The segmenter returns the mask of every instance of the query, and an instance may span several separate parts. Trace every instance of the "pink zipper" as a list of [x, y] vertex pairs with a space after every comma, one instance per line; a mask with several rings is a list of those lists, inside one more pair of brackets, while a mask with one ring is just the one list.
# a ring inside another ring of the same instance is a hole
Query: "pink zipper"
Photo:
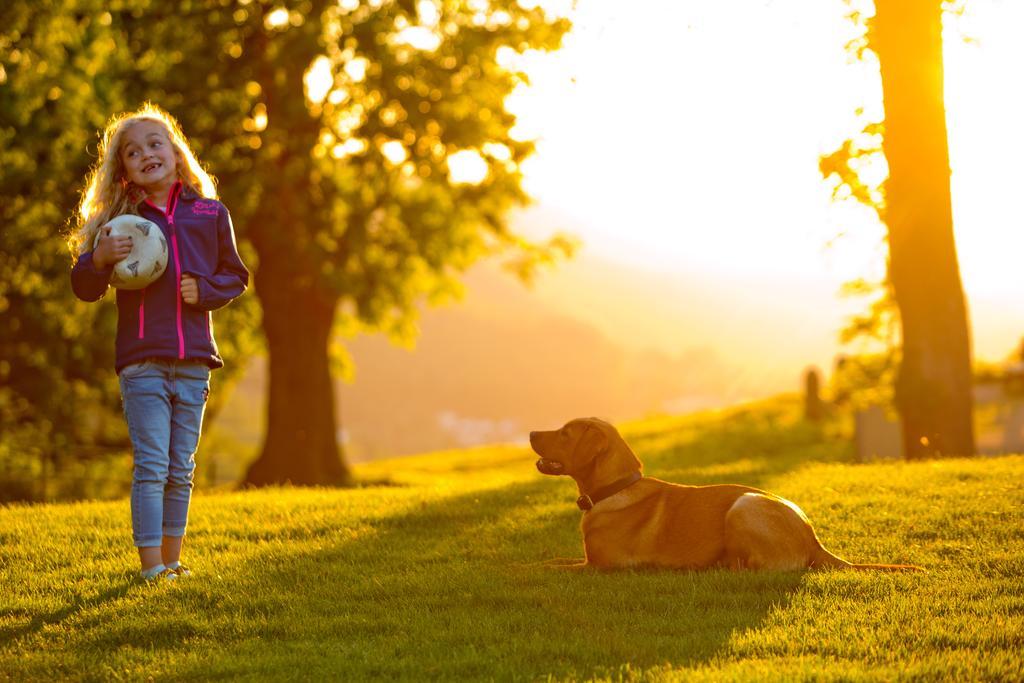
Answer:
[[145, 287], [141, 291], [141, 295], [139, 309], [139, 326], [138, 339], [144, 339], [144, 311], [145, 291]]
[[[176, 233], [173, 215], [181, 188], [181, 183], [177, 182], [169, 194], [166, 210], [164, 212], [167, 218], [171, 234], [172, 248], [175, 262], [176, 282], [176, 331], [177, 329], [179, 359], [185, 359], [185, 349], [182, 319], [181, 278], [181, 266], [176, 237]], [[142, 304], [140, 302], [140, 339], [143, 334], [142, 320], [143, 312]], [[149, 204], [157, 208], [151, 201], [146, 199]]]
[[176, 184], [168, 198], [167, 217], [171, 232], [173, 253], [175, 261], [176, 279], [176, 323], [179, 346], [179, 359], [185, 359], [185, 349], [182, 316], [181, 277], [182, 273], [173, 214], [176, 207], [178, 196], [180, 192], [180, 184]]
[[182, 321], [182, 299], [180, 294], [181, 284], [181, 268], [177, 243], [176, 235], [173, 231], [173, 221], [171, 221], [172, 231], [172, 245], [174, 254], [175, 262], [177, 286], [176, 293], [176, 321], [179, 346], [179, 359], [185, 359], [184, 341]]

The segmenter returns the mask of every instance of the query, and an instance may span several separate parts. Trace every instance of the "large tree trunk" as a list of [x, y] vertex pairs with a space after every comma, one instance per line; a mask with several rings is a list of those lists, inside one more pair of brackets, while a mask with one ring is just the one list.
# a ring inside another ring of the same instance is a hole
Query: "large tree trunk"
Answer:
[[[305, 245], [312, 231], [297, 226], [318, 220], [312, 208], [311, 179], [305, 164], [294, 160], [308, 157], [320, 134], [320, 121], [307, 111], [301, 68], [285, 69], [281, 64], [306, 65], [322, 50], [314, 40], [287, 41], [277, 52], [270, 52], [268, 35], [258, 32], [247, 47], [261, 57], [259, 79], [269, 117], [262, 144], [275, 151], [264, 156], [258, 175], [276, 180], [274, 191], [261, 197], [262, 201], [249, 222], [249, 236], [260, 258], [254, 280], [263, 313], [263, 330], [269, 347], [267, 429], [261, 454], [246, 473], [245, 484], [346, 485], [352, 481], [338, 442], [334, 392], [328, 348], [339, 295], [319, 279], [320, 265]], [[318, 0], [307, 16], [321, 18], [323, 1]]]
[[263, 326], [268, 344], [269, 366], [269, 388], [267, 430], [262, 453], [247, 472], [245, 483], [256, 486], [283, 483], [302, 485], [344, 485], [351, 482], [338, 445], [333, 382], [329, 371], [328, 346], [337, 301], [335, 297], [319, 288], [289, 263], [290, 254], [279, 252], [280, 256], [261, 255], [261, 264], [255, 280], [256, 290], [263, 308]]
[[883, 149], [889, 165], [889, 177], [885, 185], [885, 214], [890, 250], [890, 275], [900, 312], [902, 328], [902, 361], [896, 385], [896, 402], [903, 421], [905, 451], [908, 458], [974, 453], [972, 382], [970, 336], [953, 235], [942, 65], [942, 0], [878, 0], [869, 42], [880, 60], [885, 112]]

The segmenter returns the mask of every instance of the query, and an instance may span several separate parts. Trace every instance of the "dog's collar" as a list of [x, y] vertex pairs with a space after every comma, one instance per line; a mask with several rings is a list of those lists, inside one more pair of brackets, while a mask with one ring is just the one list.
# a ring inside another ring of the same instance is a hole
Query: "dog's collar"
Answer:
[[581, 510], [586, 511], [592, 509], [598, 503], [625, 489], [640, 480], [643, 476], [641, 472], [633, 472], [631, 474], [595, 491], [591, 494], [583, 494], [577, 500], [577, 505]]

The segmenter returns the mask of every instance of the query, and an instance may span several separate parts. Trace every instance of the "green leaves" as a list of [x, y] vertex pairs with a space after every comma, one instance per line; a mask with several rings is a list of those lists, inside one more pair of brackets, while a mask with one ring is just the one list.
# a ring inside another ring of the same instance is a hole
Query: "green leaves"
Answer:
[[[520, 78], [497, 64], [497, 49], [555, 49], [569, 23], [508, 0], [487, 3], [313, 1], [275, 3], [196, 0], [175, 5], [138, 0], [58, 0], [50, 5], [18, 0], [0, 10], [0, 343], [0, 356], [9, 361], [0, 398], [0, 419], [14, 419], [4, 408], [29, 396], [32, 409], [17, 419], [46, 419], [65, 433], [82, 402], [70, 398], [68, 383], [81, 380], [94, 391], [91, 406], [117, 406], [111, 381], [113, 322], [109, 304], [88, 306], [74, 300], [66, 279], [71, 262], [61, 243], [87, 169], [95, 160], [97, 133], [111, 116], [150, 99], [177, 116], [200, 159], [218, 179], [222, 198], [231, 211], [242, 248], [266, 288], [295, 288], [340, 305], [362, 328], [391, 330], [404, 339], [412, 335], [416, 300], [451, 290], [452, 279], [475, 260], [494, 251], [507, 251], [524, 264], [546, 262], [567, 251], [559, 245], [533, 244], [511, 235], [505, 217], [509, 209], [526, 202], [518, 166], [532, 151], [532, 144], [509, 139], [513, 119], [503, 101]], [[235, 369], [255, 346], [255, 299], [244, 297], [218, 318], [218, 341]]]

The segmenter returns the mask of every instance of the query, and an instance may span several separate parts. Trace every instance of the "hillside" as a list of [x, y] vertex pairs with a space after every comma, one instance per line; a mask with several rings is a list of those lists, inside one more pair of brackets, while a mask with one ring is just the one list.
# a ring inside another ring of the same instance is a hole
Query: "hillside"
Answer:
[[186, 551], [195, 575], [173, 586], [155, 587], [136, 583], [126, 501], [0, 507], [0, 680], [185, 680], [226, 678], [250, 680], [752, 680], [1020, 680], [1024, 674], [1024, 599], [1019, 584], [1024, 567], [1024, 530], [1019, 523], [1024, 456], [854, 465], [838, 424], [819, 430], [796, 419], [797, 401], [776, 401], [684, 418], [669, 417], [625, 424], [622, 431], [646, 464], [646, 474], [686, 483], [741, 482], [772, 490], [799, 503], [829, 549], [852, 560], [912, 562], [928, 568], [927, 574], [668, 572], [563, 573], [536, 565], [539, 561], [580, 555], [575, 489], [568, 480], [539, 476], [525, 447], [478, 448], [377, 462], [356, 469], [367, 486], [352, 490], [280, 489], [226, 493], [197, 492]]
[[[739, 318], [751, 313], [724, 304], [719, 293], [583, 256], [541, 276], [532, 290], [491, 264], [477, 267], [466, 277], [466, 297], [457, 303], [422, 311], [415, 349], [398, 348], [378, 334], [344, 341], [355, 363], [355, 378], [351, 384], [337, 380], [338, 418], [349, 459], [357, 462], [396, 455], [506, 441], [522, 441], [530, 430], [550, 426], [574, 415], [595, 415], [614, 420], [634, 419], [654, 414], [670, 414], [722, 406], [796, 387], [801, 370], [818, 357], [806, 346], [811, 343], [792, 326], [786, 359], [764, 346], [755, 354], [756, 338], [766, 339], [761, 324], [743, 334]], [[256, 359], [214, 424], [216, 430], [242, 443], [250, 453], [258, 446], [264, 417], [265, 361]], [[745, 356], [737, 337], [750, 346]], [[813, 339], [822, 348], [831, 348], [829, 342]]]

